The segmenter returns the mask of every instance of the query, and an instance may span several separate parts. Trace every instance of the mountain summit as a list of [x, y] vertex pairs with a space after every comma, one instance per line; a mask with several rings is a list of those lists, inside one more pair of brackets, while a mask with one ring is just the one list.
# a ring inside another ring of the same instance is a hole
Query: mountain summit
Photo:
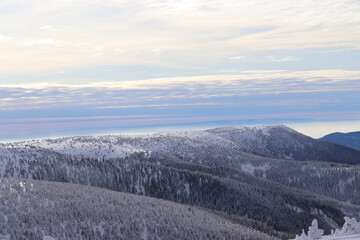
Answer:
[[360, 152], [343, 146], [311, 138], [283, 125], [262, 125], [264, 126], [246, 127], [218, 128], [207, 131], [237, 144], [242, 151], [266, 157], [283, 159], [307, 161], [311, 160], [352, 164], [360, 164]]

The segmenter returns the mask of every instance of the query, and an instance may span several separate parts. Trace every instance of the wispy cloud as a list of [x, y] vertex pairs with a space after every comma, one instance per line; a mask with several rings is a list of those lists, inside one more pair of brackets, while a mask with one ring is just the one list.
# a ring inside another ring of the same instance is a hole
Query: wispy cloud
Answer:
[[271, 56], [267, 56], [265, 59], [271, 62], [286, 62], [299, 61], [299, 58], [297, 58], [293, 56], [281, 57]]
[[235, 61], [241, 60], [245, 60], [248, 58], [245, 56], [233, 56], [228, 58], [230, 59], [228, 60], [237, 60]]
[[53, 26], [49, 25], [44, 25], [38, 28], [41, 30], [48, 31], [61, 31], [61, 30]]
[[[11, 9], [11, 14], [6, 14], [6, 7], [0, 18], [0, 27], [2, 31], [0, 37], [1, 64], [0, 73], [21, 73], [50, 71], [69, 68], [81, 68], [85, 66], [138, 64], [154, 64], [159, 66], [200, 67], [221, 63], [228, 60], [244, 60], [243, 56], [235, 54], [253, 50], [253, 55], [263, 51], [286, 49], [292, 50], [308, 48], [316, 48], [359, 49], [360, 43], [360, 5], [358, 1], [321, 0], [317, 1], [307, 0], [299, 2], [283, 0], [268, 1], [264, 0], [243, 1], [197, 0], [162, 1], [157, 0], [121, 1], [78, 0], [74, 1], [36, 0], [31, 1], [15, 0], [4, 4]], [[285, 57], [277, 60], [282, 61], [290, 61], [295, 59]], [[107, 47], [100, 51], [95, 48], [102, 45]], [[28, 19], [32, 19], [26, 26], [22, 23]], [[45, 52], [39, 45], [48, 47]], [[3, 41], [8, 39], [11, 35], [11, 41]], [[86, 45], [78, 45], [86, 41]], [[24, 52], [24, 46], [29, 47]], [[122, 52], [118, 49], [128, 50]], [[61, 51], [57, 49], [61, 45]]]
[[52, 39], [42, 39], [36, 40], [28, 39], [23, 42], [23, 46], [26, 47], [31, 47], [35, 45], [47, 45], [57, 47], [61, 47], [62, 45], [61, 41], [59, 41]]
[[11, 37], [0, 34], [0, 43], [2, 41], [6, 41], [11, 39]]
[[156, 126], [178, 124], [197, 123], [217, 121], [234, 121], [253, 120], [276, 119], [282, 118], [285, 119], [300, 119], [309, 118], [315, 120], [337, 120], [341, 119], [341, 116], [346, 116], [350, 115], [360, 117], [360, 112], [344, 112], [324, 112], [314, 113], [310, 112], [298, 113], [268, 114], [241, 115], [221, 116], [214, 116], [172, 117], [167, 117], [161, 118], [154, 117], [127, 119], [117, 119], [113, 120], [109, 119], [104, 120], [100, 118], [93, 121], [83, 121], [79, 122], [75, 121], [57, 122], [34, 122], [26, 124], [16, 123], [8, 123], [0, 125], [0, 129], [3, 134], [15, 131], [53, 131], [55, 130], [59, 132], [66, 130], [78, 129], [105, 128], [133, 127], [136, 126]]
[[[28, 124], [39, 124], [33, 127], [39, 130], [45, 122], [48, 128], [87, 127], [104, 124], [110, 126], [146, 124], [146, 120], [153, 123], [203, 121], [239, 119], [264, 114], [263, 118], [321, 118], [321, 112], [342, 112], [340, 117], [346, 118], [357, 117], [360, 86], [360, 73], [356, 63], [360, 61], [360, 2], [349, 0], [305, 0], [301, 1], [277, 0], [272, 1], [264, 0], [241, 1], [237, 0], [140, 0], [136, 1], [118, 0], [73, 0], [69, 1], [47, 0], [2, 0], [0, 4], [0, 118], [14, 120], [12, 129], [30, 129]], [[118, 118], [115, 116], [137, 116], [148, 115], [144, 118]], [[306, 69], [333, 69], [329, 70], [308, 71]], [[314, 115], [300, 115], [306, 111]], [[280, 66], [283, 70], [273, 70]]]
[[13, 123], [27, 123], [46, 122], [57, 122], [62, 121], [60, 122], [71, 121], [78, 121], [103, 120], [124, 119], [141, 119], [154, 118], [171, 117], [175, 117], [182, 116], [184, 115], [176, 114], [160, 114], [156, 115], [132, 115], [110, 116], [96, 116], [74, 117], [60, 117], [38, 118], [22, 118], [8, 119], [4, 119], [0, 120], [0, 123], [12, 124]]
[[155, 104], [145, 105], [147, 104], [141, 105], [132, 105], [114, 106], [108, 106], [98, 107], [96, 108], [107, 109], [112, 109], [129, 108], [142, 108], [151, 107], [155, 108], [160, 107], [168, 107], [187, 106], [204, 106], [219, 105], [223, 105], [227, 103], [217, 103], [209, 102], [205, 102], [203, 103], [195, 103], [177, 104]]
[[217, 75], [151, 79], [131, 81], [107, 82], [97, 82], [78, 84], [44, 82], [40, 83], [16, 84], [0, 84], [0, 110], [45, 108], [71, 106], [90, 106], [98, 108], [129, 108], [192, 106], [201, 106], [221, 104], [236, 101], [232, 98], [243, 96], [270, 96], [280, 94], [319, 93], [331, 92], [331, 93], [360, 91], [360, 71], [325, 70], [327, 71], [247, 71], [231, 75]]
[[162, 50], [159, 48], [154, 48], [151, 52], [156, 55], [158, 56], [162, 54]]

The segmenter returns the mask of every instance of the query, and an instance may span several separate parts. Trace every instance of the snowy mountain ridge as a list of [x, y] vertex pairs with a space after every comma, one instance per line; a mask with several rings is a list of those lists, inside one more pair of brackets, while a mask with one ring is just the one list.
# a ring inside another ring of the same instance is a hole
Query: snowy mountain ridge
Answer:
[[[360, 184], [360, 166], [350, 166], [342, 164], [335, 164], [319, 161], [310, 162], [279, 159], [272, 156], [294, 156], [304, 161], [306, 157], [301, 153], [306, 150], [325, 155], [345, 157], [354, 155], [359, 156], [360, 152], [341, 147], [337, 149], [338, 145], [331, 144], [322, 149], [322, 141], [315, 140], [298, 133], [284, 126], [267, 125], [258, 127], [230, 127], [199, 131], [166, 132], [148, 135], [134, 136], [71, 137], [56, 139], [40, 140], [15, 143], [0, 144], [0, 148], [5, 152], [1, 155], [3, 160], [0, 166], [3, 173], [10, 170], [5, 163], [10, 162], [18, 167], [20, 159], [44, 158], [43, 155], [53, 156], [59, 158], [56, 153], [76, 157], [103, 160], [107, 160], [128, 157], [134, 154], [142, 153], [149, 156], [163, 155], [172, 160], [201, 164], [211, 167], [225, 167], [246, 172], [258, 177], [321, 194], [344, 201], [355, 203], [360, 203], [360, 198], [352, 189], [357, 189]], [[285, 148], [280, 144], [284, 142], [288, 145], [294, 144], [289, 148]], [[302, 147], [296, 144], [301, 140]], [[317, 142], [321, 142], [318, 150]], [[314, 147], [307, 150], [306, 146]], [[282, 171], [286, 166], [287, 172]], [[267, 133], [262, 133], [265, 128]], [[257, 155], [260, 151], [261, 156]]]
[[308, 226], [310, 220], [317, 218], [321, 227], [328, 233], [332, 229], [342, 225], [344, 215], [360, 218], [360, 165], [355, 163], [360, 152], [348, 148], [310, 138], [284, 126], [267, 125], [255, 127], [229, 127], [198, 131], [167, 132], [134, 136], [114, 135], [94, 137], [71, 137], [0, 144], [0, 177], [34, 179], [79, 184], [162, 199], [216, 211], [236, 216], [245, 216], [266, 226], [266, 232], [280, 231], [293, 237], [299, 230], [299, 226]]
[[[303, 135], [283, 125], [264, 125], [252, 127], [228, 127], [197, 131], [189, 131], [167, 132], [144, 135], [127, 136], [123, 135], [113, 136], [115, 135], [96, 137], [72, 137], [13, 143], [13, 146], [19, 147], [23, 147], [27, 145], [49, 149], [62, 153], [72, 155], [81, 155], [85, 157], [104, 158], [122, 157], [137, 152], [148, 152], [157, 151], [165, 153], [174, 152], [172, 149], [178, 148], [177, 155], [184, 155], [183, 148], [178, 147], [184, 145], [193, 149], [199, 149], [215, 145], [219, 147], [272, 158], [295, 160], [310, 160], [345, 163], [356, 164], [360, 164], [360, 151], [350, 149], [334, 144], [319, 141]], [[0, 146], [8, 147], [10, 144], [1, 144]], [[339, 150], [342, 154], [338, 154]]]

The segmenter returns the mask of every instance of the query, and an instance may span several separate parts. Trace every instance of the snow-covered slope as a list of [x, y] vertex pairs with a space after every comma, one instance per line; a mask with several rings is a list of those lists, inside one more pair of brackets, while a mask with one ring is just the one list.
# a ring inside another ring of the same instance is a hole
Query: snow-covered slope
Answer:
[[251, 127], [223, 128], [213, 129], [208, 131], [231, 141], [237, 144], [240, 148], [243, 151], [267, 157], [296, 160], [311, 160], [332, 162], [354, 164], [360, 164], [360, 152], [356, 150], [335, 144], [314, 139], [299, 133], [294, 130], [282, 125], [264, 125], [266, 126]]
[[243, 218], [237, 218], [207, 210], [152, 198], [117, 192], [87, 186], [41, 181], [32, 181], [20, 179], [0, 179], [0, 201], [1, 205], [0, 212], [0, 239], [29, 239], [33, 240], [42, 239], [46, 236], [56, 239], [70, 240], [77, 239], [81, 240], [90, 239], [227, 239], [231, 240], [246, 239], [263, 240], [278, 239], [274, 236], [270, 236], [254, 229], [256, 223]]
[[[213, 148], [225, 150], [227, 152], [236, 151], [235, 156], [244, 155], [244, 152], [267, 157], [294, 160], [311, 160], [353, 164], [360, 163], [360, 152], [352, 149], [334, 144], [313, 139], [297, 132], [283, 125], [264, 125], [266, 126], [248, 127], [230, 127], [218, 128], [205, 131], [198, 131], [168, 132], [149, 135], [131, 136], [76, 137], [74, 137], [15, 143], [11, 145], [21, 147], [29, 145], [53, 150], [61, 153], [86, 157], [107, 159], [117, 157], [123, 157], [135, 152], [150, 152], [154, 151], [194, 160], [199, 159], [196, 153], [207, 151]], [[244, 156], [249, 158], [249, 154]]]
[[69, 155], [85, 157], [92, 158], [97, 158], [106, 159], [119, 157], [121, 158], [136, 152], [144, 152], [145, 150], [140, 147], [133, 145], [129, 144], [120, 137], [114, 136], [107, 136], [103, 137], [71, 137], [56, 139], [51, 139], [35, 141], [14, 143], [9, 145], [17, 147], [35, 146], [39, 148], [42, 148]]
[[[124, 158], [102, 160], [71, 156], [58, 153], [46, 149], [30, 148], [25, 151], [15, 148], [7, 150], [12, 152], [9, 158], [3, 158], [7, 163], [3, 171], [3, 177], [17, 177], [75, 183], [100, 187], [118, 191], [150, 196], [226, 212], [240, 216], [244, 215], [267, 224], [271, 227], [281, 231], [294, 232], [298, 226], [307, 224], [307, 220], [316, 217], [321, 213], [320, 222], [325, 229], [330, 229], [340, 224], [344, 215], [349, 214], [355, 217], [360, 211], [360, 206], [346, 204], [311, 193], [291, 188], [269, 181], [262, 179], [239, 170], [221, 167], [210, 167], [178, 161], [163, 155], [137, 153]], [[17, 155], [16, 161], [12, 160], [11, 155]], [[289, 223], [288, 219], [295, 219]]]
[[[338, 162], [349, 161], [348, 156], [357, 156], [358, 151], [332, 144], [312, 139], [284, 126], [262, 126], [253, 128], [239, 127], [220, 128], [204, 131], [171, 132], [134, 136], [73, 137], [3, 144], [0, 144], [0, 177], [17, 177], [75, 183], [100, 187], [113, 190], [150, 196], [220, 211], [240, 216], [244, 215], [261, 222], [272, 228], [294, 234], [299, 226], [306, 226], [312, 218], [318, 218], [320, 224], [326, 231], [342, 224], [342, 216], [347, 215], [359, 217], [360, 212], [359, 207], [353, 204], [360, 205], [360, 165], [352, 165], [319, 161], [297, 161], [293, 159], [305, 160], [310, 156], [319, 154], [320, 161], [330, 150]], [[292, 156], [287, 159], [280, 159], [285, 156]]]
[[[250, 174], [293, 187], [297, 187], [344, 201], [360, 204], [360, 165], [356, 166], [326, 163], [322, 161], [310, 162], [294, 161], [290, 158], [301, 160], [309, 159], [322, 160], [331, 160], [339, 162], [356, 162], [360, 155], [359, 151], [354, 150], [334, 144], [322, 142], [305, 136], [287, 127], [275, 125], [276, 126], [242, 127], [232, 127], [220, 128], [204, 131], [169, 132], [137, 136], [74, 137], [5, 144], [0, 145], [4, 150], [3, 159], [0, 163], [0, 170], [5, 168], [8, 159], [17, 159], [21, 154], [23, 159], [32, 158], [37, 154], [35, 149], [47, 150], [76, 157], [97, 159], [97, 160], [122, 158], [135, 153], [143, 153], [154, 156], [163, 155], [172, 161], [181, 161], [204, 165], [211, 167], [225, 167], [240, 170]], [[26, 151], [30, 151], [30, 157], [25, 157]], [[279, 158], [289, 158], [288, 161]], [[14, 152], [9, 154], [9, 149]], [[259, 154], [266, 157], [255, 155]], [[22, 153], [19, 149], [23, 149]]]
[[360, 234], [353, 234], [355, 235], [341, 236], [324, 236], [320, 239], [323, 240], [360, 240]]

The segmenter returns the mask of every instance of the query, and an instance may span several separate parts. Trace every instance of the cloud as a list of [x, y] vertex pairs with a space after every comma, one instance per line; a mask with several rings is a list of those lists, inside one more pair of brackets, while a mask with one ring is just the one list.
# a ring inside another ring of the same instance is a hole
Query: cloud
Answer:
[[227, 74], [231, 73], [233, 74], [242, 72], [240, 70], [236, 69], [219, 69], [215, 71], [217, 72], [215, 73], [220, 73], [225, 74], [223, 73]]
[[123, 49], [119, 48], [115, 49], [114, 49], [113, 53], [116, 55], [120, 55], [125, 54], [130, 52], [130, 50]]
[[245, 60], [248, 58], [245, 56], [233, 56], [228, 58], [230, 59], [228, 60], [237, 60], [235, 61], [240, 60]]
[[[0, 129], [5, 136], [10, 133], [42, 131], [56, 131], [61, 132], [70, 130], [73, 135], [74, 130], [103, 128], [107, 129], [112, 128], [148, 126], [158, 126], [197, 123], [220, 121], [234, 121], [274, 119], [284, 118], [301, 119], [308, 118], [313, 120], [325, 119], [328, 121], [341, 119], [341, 117], [347, 115], [360, 116], [360, 112], [344, 112], [323, 112], [315, 113], [311, 112], [297, 113], [267, 114], [257, 114], [249, 115], [243, 114], [227, 116], [194, 116], [160, 117], [153, 117], [121, 119], [92, 119], [92, 121], [87, 121], [84, 118], [82, 122], [77, 121], [51, 122], [41, 122], [36, 121], [25, 124], [21, 123], [6, 123], [0, 125]], [[324, 127], [320, 124], [312, 123], [311, 125], [318, 127], [317, 131], [314, 129], [305, 129], [308, 134], [308, 132], [318, 134], [319, 130]], [[293, 124], [289, 125], [299, 129], [304, 129], [304, 124]], [[352, 123], [352, 127], [358, 126], [359, 121]], [[348, 129], [348, 131], [355, 129], [347, 128], [343, 126], [342, 129]], [[340, 122], [345, 124], [346, 126], [349, 121], [345, 122]]]
[[[194, 106], [201, 107], [214, 107], [237, 101], [236, 97], [245, 96], [275, 96], [281, 94], [295, 95], [301, 93], [330, 93], [334, 97], [339, 93], [360, 91], [360, 71], [325, 70], [323, 71], [246, 71], [233, 74], [167, 78], [159, 78], [131, 81], [107, 82], [91, 82], [80, 84], [59, 83], [47, 82], [20, 84], [0, 84], [0, 110], [42, 109], [79, 106], [103, 109], [163, 108], [189, 107]], [[335, 100], [326, 100], [319, 98], [317, 104], [312, 104], [308, 101], [292, 99], [288, 101], [298, 105], [306, 106], [327, 105], [338, 101]], [[274, 102], [273, 106], [286, 105], [280, 103], [288, 100], [286, 98], [282, 101]]]
[[162, 54], [162, 50], [158, 48], [154, 48], [151, 52], [156, 55], [158, 56]]
[[[284, 0], [269, 1], [265, 0], [242, 1], [234, 0], [223, 1], [217, 0], [181, 0], [177, 1], [163, 0], [116, 1], [82, 0], [71, 1], [37, 0], [31, 1], [15, 0], [7, 3], [11, 5], [12, 14], [2, 14], [0, 18], [0, 27], [3, 32], [11, 35], [11, 41], [5, 45], [3, 41], [9, 38], [4, 35], [0, 35], [1, 66], [0, 73], [20, 73], [57, 71], [67, 68], [81, 68], [91, 66], [139, 64], [194, 68], [201, 68], [218, 65], [229, 60], [229, 55], [231, 61], [244, 60], [241, 56], [232, 55], [240, 52], [246, 54], [251, 50], [251, 57], [264, 56], [263, 51], [298, 50], [306, 48], [335, 48], [341, 51], [359, 49], [360, 43], [360, 1], [320, 0], [304, 0], [300, 2]], [[106, 51], [95, 51], [96, 46], [106, 46]], [[61, 50], [51, 49], [44, 51], [45, 47], [61, 47]], [[127, 49], [131, 51], [125, 54], [117, 49]], [[22, 23], [28, 19], [32, 20], [26, 26]], [[24, 46], [30, 47], [24, 52]], [[294, 60], [285, 58], [281, 61]], [[154, 54], [159, 56], [154, 59]], [[160, 54], [165, 52], [170, 54]]]
[[265, 57], [265, 59], [271, 62], [284, 62], [299, 61], [299, 58], [297, 58], [292, 56], [282, 57], [269, 56]]
[[2, 41], [6, 41], [11, 39], [11, 37], [4, 35], [0, 34], [0, 43]]
[[80, 121], [101, 120], [122, 119], [139, 119], [154, 118], [169, 117], [182, 116], [178, 114], [168, 114], [164, 115], [157, 114], [159, 115], [133, 115], [111, 116], [97, 116], [75, 117], [62, 117], [40, 118], [24, 118], [6, 119], [0, 120], [0, 122], [4, 124], [5, 123], [9, 124], [10, 123], [20, 123], [49, 122], [70, 121]]
[[63, 42], [52, 39], [41, 39], [37, 40], [29, 39], [23, 42], [23, 46], [26, 47], [31, 47], [37, 45], [44, 45], [56, 47], [61, 47]]
[[50, 25], [44, 25], [39, 28], [40, 30], [49, 31], [60, 31], [60, 29], [58, 29]]
[[188, 106], [200, 106], [219, 105], [224, 105], [224, 103], [219, 103], [206, 102], [202, 103], [196, 103], [178, 104], [159, 104], [145, 105], [147, 104], [141, 105], [130, 105], [116, 106], [112, 106], [98, 107], [96, 108], [105, 109], [111, 109], [130, 108], [142, 108], [151, 107], [155, 108], [162, 107], [169, 107]]

